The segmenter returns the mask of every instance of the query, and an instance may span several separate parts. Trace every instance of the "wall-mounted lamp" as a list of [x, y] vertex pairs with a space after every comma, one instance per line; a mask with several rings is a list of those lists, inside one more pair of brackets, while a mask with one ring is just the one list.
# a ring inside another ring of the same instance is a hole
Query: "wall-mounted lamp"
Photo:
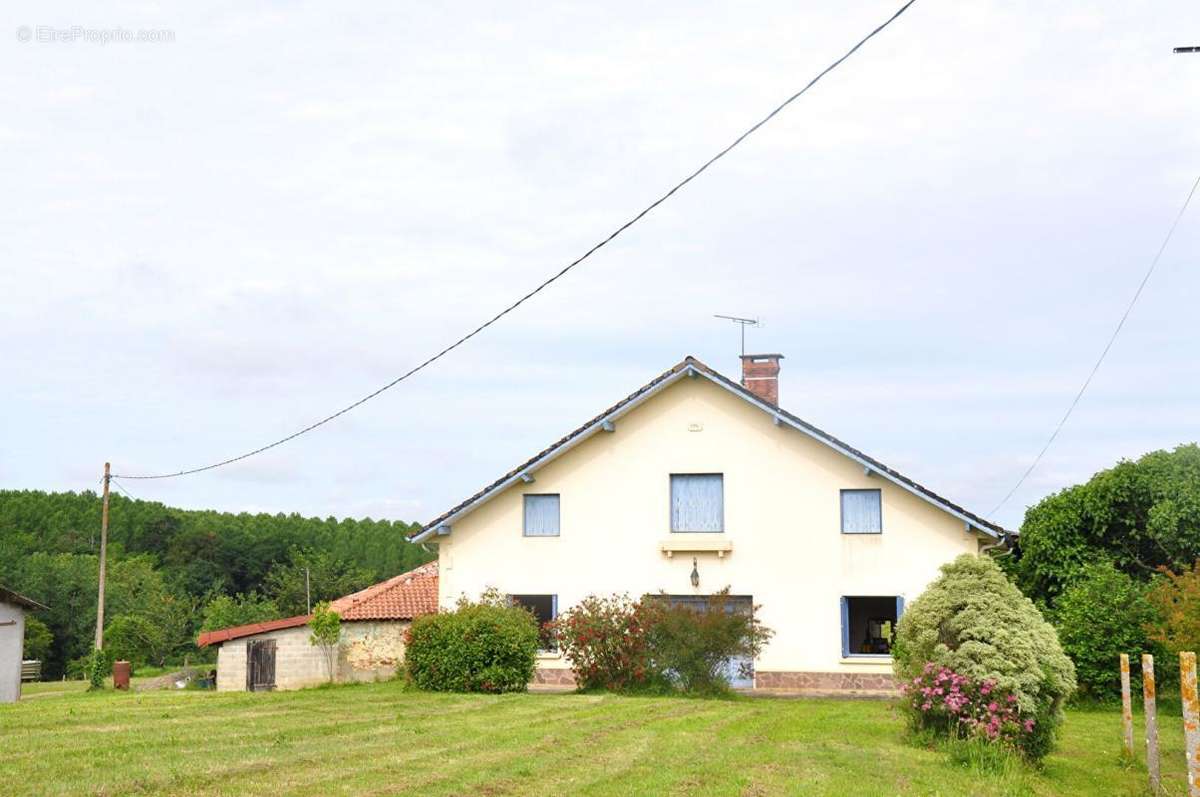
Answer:
[[694, 556], [693, 561], [693, 568], [690, 575], [690, 580], [693, 587], [698, 589], [700, 582], [700, 578], [697, 566], [697, 560]]

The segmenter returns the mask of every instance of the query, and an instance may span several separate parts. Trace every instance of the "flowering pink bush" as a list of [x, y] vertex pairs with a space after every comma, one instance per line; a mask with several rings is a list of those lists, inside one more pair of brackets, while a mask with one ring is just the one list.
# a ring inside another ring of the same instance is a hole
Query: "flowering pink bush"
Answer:
[[901, 685], [905, 706], [915, 727], [929, 730], [954, 738], [977, 738], [1008, 744], [1024, 752], [1034, 737], [1038, 722], [1032, 715], [1021, 715], [1017, 695], [999, 690], [991, 679], [977, 682], [944, 666], [926, 661], [920, 675]]

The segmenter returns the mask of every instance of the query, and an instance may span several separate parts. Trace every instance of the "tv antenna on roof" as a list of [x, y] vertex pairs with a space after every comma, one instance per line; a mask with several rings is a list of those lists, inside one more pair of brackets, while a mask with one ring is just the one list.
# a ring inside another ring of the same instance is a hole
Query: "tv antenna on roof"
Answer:
[[714, 314], [714, 317], [731, 321], [740, 325], [741, 351], [741, 355], [745, 356], [745, 331], [747, 326], [753, 326], [757, 327], [761, 326], [761, 321], [757, 318], [749, 318], [732, 316], [728, 315]]

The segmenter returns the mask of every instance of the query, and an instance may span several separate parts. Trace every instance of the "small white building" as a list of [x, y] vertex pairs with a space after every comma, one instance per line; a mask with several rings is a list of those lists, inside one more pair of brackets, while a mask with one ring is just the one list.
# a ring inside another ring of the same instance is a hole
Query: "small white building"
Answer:
[[[339, 683], [380, 680], [393, 676], [404, 661], [404, 634], [414, 617], [437, 612], [438, 564], [433, 562], [332, 602], [331, 607], [341, 617], [341, 635], [337, 652], [335, 681]], [[198, 639], [198, 646], [218, 645], [217, 688], [222, 691], [249, 691], [297, 689], [326, 683], [329, 679], [322, 651], [310, 643], [309, 614], [201, 633]]]
[[26, 611], [43, 609], [47, 608], [35, 601], [0, 586], [0, 703], [15, 702], [20, 698], [21, 690], [22, 657], [25, 625], [24, 615]]

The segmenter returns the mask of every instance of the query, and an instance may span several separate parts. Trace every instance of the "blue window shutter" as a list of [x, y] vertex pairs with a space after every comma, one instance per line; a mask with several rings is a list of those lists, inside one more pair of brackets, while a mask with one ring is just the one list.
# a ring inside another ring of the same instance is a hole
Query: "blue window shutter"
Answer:
[[896, 604], [896, 607], [895, 611], [896, 615], [896, 619], [898, 622], [903, 613], [905, 600], [902, 596], [897, 596], [895, 600]]
[[552, 597], [552, 615], [551, 619], [557, 619], [558, 615], [558, 597], [556, 593], [550, 597]]
[[524, 499], [524, 536], [558, 536], [560, 532], [560, 496], [556, 494], [525, 494]]
[[849, 657], [849, 632], [848, 599], [845, 597], [840, 597], [840, 603], [841, 625], [841, 648], [842, 658]]
[[882, 533], [881, 513], [881, 491], [877, 489], [848, 489], [841, 491], [841, 532], [848, 534], [867, 534]]
[[672, 474], [670, 478], [671, 496], [671, 531], [676, 532], [723, 532], [723, 474]]

